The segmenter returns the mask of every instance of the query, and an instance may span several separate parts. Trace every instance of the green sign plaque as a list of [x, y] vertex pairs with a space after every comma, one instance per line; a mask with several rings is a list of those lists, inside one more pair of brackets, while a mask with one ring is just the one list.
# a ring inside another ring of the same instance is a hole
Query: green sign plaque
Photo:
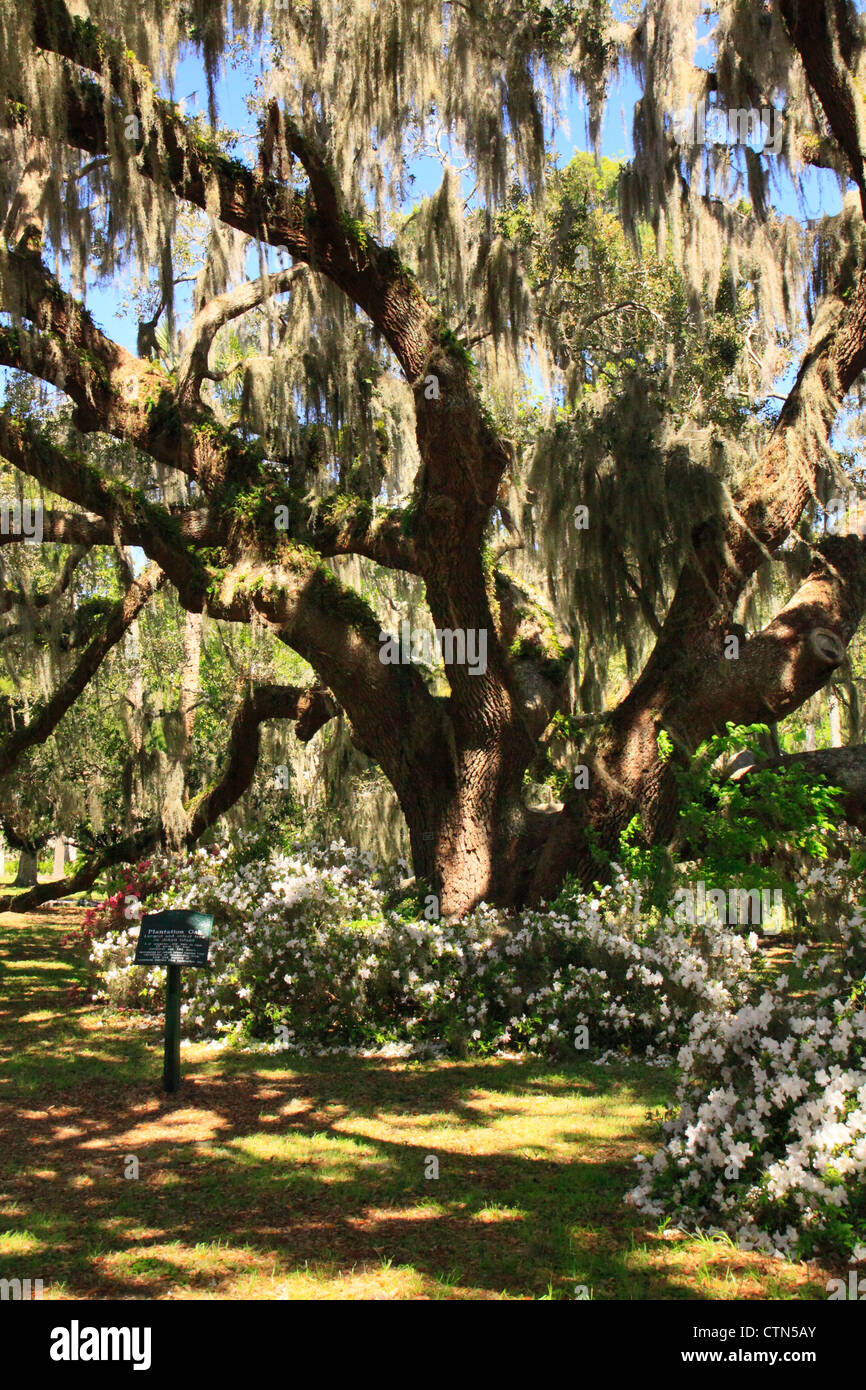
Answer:
[[134, 964], [153, 964], [203, 966], [207, 964], [213, 917], [199, 912], [179, 910], [169, 910], [143, 916], [134, 959]]
[[203, 966], [207, 964], [213, 921], [212, 915], [184, 910], [169, 910], [143, 916], [141, 922], [134, 960], [135, 964], [167, 965], [163, 1086], [168, 1094], [177, 1093], [180, 1083], [180, 1011], [182, 966]]

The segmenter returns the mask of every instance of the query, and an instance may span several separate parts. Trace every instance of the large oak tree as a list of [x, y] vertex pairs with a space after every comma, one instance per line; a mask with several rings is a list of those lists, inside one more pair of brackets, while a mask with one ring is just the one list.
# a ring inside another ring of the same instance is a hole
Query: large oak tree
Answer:
[[[779, 721], [839, 670], [866, 603], [866, 541], [855, 532], [813, 540], [800, 518], [835, 486], [831, 432], [866, 363], [864, 30], [851, 3], [751, 3], [651, 0], [614, 17], [605, 3], [399, 0], [160, 4], [158, 0], [1, 0], [4, 235], [0, 241], [0, 364], [51, 383], [73, 403], [71, 423], [52, 429], [8, 409], [0, 415], [0, 454], [53, 499], [44, 513], [44, 542], [70, 547], [140, 547], [149, 562], [26, 727], [7, 732], [0, 746], [4, 774], [53, 730], [160, 584], [169, 582], [188, 613], [265, 625], [313, 668], [310, 687], [259, 685], [236, 709], [223, 776], [185, 808], [184, 838], [195, 841], [250, 785], [264, 721], [289, 718], [306, 740], [341, 710], [357, 747], [383, 771], [408, 823], [415, 873], [433, 884], [445, 913], [460, 913], [482, 898], [505, 904], [548, 897], [569, 870], [591, 880], [598, 844], [612, 852], [636, 812], [650, 841], [669, 839], [677, 816], [675, 765], [728, 722]], [[594, 136], [611, 76], [630, 64], [642, 86], [634, 117], [635, 158], [617, 181], [621, 218], [639, 256], [676, 269], [681, 316], [713, 361], [711, 325], [727, 294], [740, 337], [729, 366], [748, 409], [714, 416], [701, 385], [674, 409], [677, 343], [640, 352], [622, 324], [665, 327], [663, 311], [634, 294], [611, 298], [603, 274], [574, 279], [587, 260], [570, 216], [550, 219], [549, 98], [570, 79], [585, 93]], [[208, 220], [208, 255], [172, 362], [141, 332], [137, 355], [105, 335], [82, 302], [88, 273], [109, 284], [133, 258], [156, 272], [161, 310], [172, 320], [172, 246], [180, 212], [191, 207]], [[486, 634], [483, 671], [445, 648], [443, 687], [417, 661], [383, 662], [381, 632], [394, 624], [372, 601], [383, 572], [405, 580], [416, 621], [443, 631]], [[589, 773], [553, 807], [526, 805], [526, 778], [559, 711], [584, 718], [579, 756]], [[263, 55], [251, 96], [259, 117], [256, 147], [241, 159], [220, 127], [215, 94], [222, 59], [250, 64], [256, 44]], [[726, 111], [764, 110], [781, 137], [759, 150], [717, 138], [683, 143], [676, 116], [703, 101]], [[801, 568], [795, 592], [729, 659], [733, 623], [760, 573], [793, 556]], [[829, 170], [846, 196], [841, 212], [812, 226], [782, 213], [771, 192], [780, 170], [797, 190], [812, 169]], [[414, 158], [438, 139], [444, 160], [465, 158], [476, 186], [469, 195], [450, 166], [438, 195], [405, 211]], [[180, 56], [197, 53], [211, 90], [208, 119], [188, 117], [165, 95]], [[591, 673], [618, 641], [637, 665], [620, 700], [599, 711]], [[854, 820], [864, 815], [864, 750], [845, 749], [832, 766]], [[752, 409], [799, 340], [802, 352], [779, 411]], [[134, 856], [163, 832], [152, 825], [88, 863], [71, 882], [91, 882], [106, 856]], [[229, 363], [219, 351], [231, 326], [256, 323], [261, 345]], [[523, 408], [538, 366], [557, 404], [546, 419]], [[715, 16], [708, 67], [694, 56], [705, 9]], [[92, 446], [107, 436], [124, 445], [118, 465]], [[259, 273], [245, 279], [250, 245], [259, 248]], [[675, 758], [660, 754], [661, 731], [673, 742]]]

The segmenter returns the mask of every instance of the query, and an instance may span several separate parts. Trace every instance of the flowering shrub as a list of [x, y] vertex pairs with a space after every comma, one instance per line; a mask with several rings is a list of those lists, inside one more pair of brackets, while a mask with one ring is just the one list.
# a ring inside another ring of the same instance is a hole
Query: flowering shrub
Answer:
[[483, 905], [459, 923], [427, 921], [398, 893], [403, 861], [387, 873], [342, 842], [279, 850], [246, 834], [229, 845], [144, 864], [87, 919], [99, 998], [150, 1010], [162, 1004], [163, 968], [131, 966], [137, 932], [134, 906], [139, 895], [148, 911], [184, 906], [214, 913], [215, 924], [209, 969], [184, 971], [182, 1011], [187, 1032], [310, 1050], [342, 1048], [486, 1053], [508, 1048], [559, 1057], [632, 1055], [663, 1064], [678, 1054], [681, 1077], [676, 1103], [663, 1124], [663, 1144], [651, 1158], [639, 1157], [639, 1184], [628, 1197], [642, 1212], [671, 1218], [686, 1229], [723, 1229], [745, 1247], [780, 1254], [862, 1251], [866, 1232], [866, 953], [862, 879], [851, 862], [804, 867], [795, 888], [805, 913], [820, 901], [839, 904], [832, 945], [813, 961], [804, 945], [795, 948], [796, 990], [784, 976], [767, 983], [752, 967], [757, 938], [711, 922], [692, 928], [646, 907], [647, 893], [617, 868], [611, 885], [590, 896], [570, 886], [547, 909], [510, 915]]
[[112, 992], [112, 1002], [122, 1006], [129, 1004], [136, 1005], [155, 998], [162, 985], [161, 971], [129, 966], [135, 947], [142, 900], [162, 890], [170, 878], [171, 871], [167, 862], [152, 859], [138, 862], [134, 868], [125, 870], [121, 886], [100, 903], [86, 909], [80, 926], [60, 939], [64, 947], [84, 946], [100, 974], [113, 969], [123, 972], [123, 986]]
[[[639, 1183], [628, 1198], [647, 1214], [671, 1217], [682, 1229], [717, 1228], [733, 1236], [741, 1247], [786, 1255], [826, 1252], [861, 1258], [866, 1231], [866, 947], [863, 911], [856, 909], [838, 926], [839, 947], [810, 962], [803, 944], [794, 953], [803, 993], [798, 997], [782, 975], [756, 999], [725, 1015], [720, 1012], [698, 1014], [678, 1058], [682, 1071], [676, 1106], [662, 1125], [666, 1140], [651, 1159], [638, 1156]], [[814, 870], [802, 887], [810, 890], [821, 875]], [[830, 875], [838, 888], [839, 865]]]
[[[407, 1045], [411, 1048], [487, 1052], [510, 1047], [562, 1057], [584, 1052], [597, 1058], [614, 1050], [664, 1062], [688, 1034], [689, 1021], [696, 1012], [723, 1016], [743, 1000], [751, 960], [749, 943], [722, 927], [687, 933], [669, 920], [649, 925], [640, 908], [640, 892], [621, 874], [594, 898], [571, 889], [546, 911], [526, 911], [515, 917], [483, 905], [458, 923], [408, 919], [392, 907], [401, 865], [387, 873], [375, 869], [370, 858], [339, 842], [256, 857], [243, 837], [235, 846], [198, 850], [175, 862], [169, 880], [162, 880], [164, 865], [155, 865], [157, 889], [148, 898], [145, 908], [194, 907], [215, 915], [210, 969], [184, 972], [182, 1013], [190, 1033], [279, 1039], [299, 1047]], [[159, 1002], [163, 973], [160, 968], [130, 966], [137, 928], [113, 919], [93, 942], [92, 958], [100, 980], [99, 995], [115, 1003], [150, 1008]]]

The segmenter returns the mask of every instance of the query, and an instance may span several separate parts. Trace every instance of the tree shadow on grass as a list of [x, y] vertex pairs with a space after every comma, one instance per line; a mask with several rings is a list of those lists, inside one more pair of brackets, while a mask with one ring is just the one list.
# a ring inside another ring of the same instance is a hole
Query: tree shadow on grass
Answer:
[[[543, 1065], [529, 1063], [429, 1064], [416, 1068], [371, 1060], [330, 1059], [281, 1071], [260, 1069], [250, 1057], [250, 1075], [215, 1076], [193, 1070], [176, 1099], [162, 1098], [153, 1083], [88, 1087], [86, 1095], [47, 1091], [36, 1108], [21, 1107], [4, 1144], [6, 1174], [0, 1204], [6, 1229], [31, 1233], [26, 1261], [64, 1284], [68, 1297], [160, 1298], [174, 1265], [176, 1285], [217, 1295], [248, 1257], [251, 1268], [268, 1258], [284, 1278], [307, 1265], [326, 1279], [390, 1261], [432, 1281], [455, 1287], [465, 1296], [537, 1296], [553, 1290], [570, 1297], [576, 1284], [593, 1288], [596, 1297], [686, 1297], [690, 1291], [679, 1281], [628, 1270], [635, 1231], [650, 1244], [654, 1239], [621, 1200], [631, 1183], [631, 1155], [644, 1134], [628, 1130], [570, 1150], [561, 1130], [566, 1111], [594, 1094], [616, 1094], [624, 1084], [613, 1077], [557, 1074], [555, 1095], [566, 1109], [554, 1116], [558, 1129], [536, 1143], [529, 1113], [524, 1137], [484, 1148], [491, 1129], [520, 1115], [519, 1100], [547, 1097]], [[227, 1269], [214, 1279], [206, 1258], [198, 1269], [188, 1252], [228, 1241]], [[22, 1254], [0, 1258], [0, 1273], [21, 1274]], [[128, 1154], [139, 1160], [139, 1179], [122, 1176]], [[429, 1117], [437, 1123], [427, 1139], [410, 1126]], [[405, 1138], [375, 1131], [409, 1122]], [[431, 1155], [438, 1160], [439, 1178], [426, 1178]], [[494, 1069], [496, 1093], [486, 1091]]]
[[[646, 1070], [505, 1060], [408, 1063], [369, 1059], [222, 1052], [212, 1059], [190, 1047], [181, 1093], [168, 1099], [160, 1093], [160, 1034], [121, 1026], [99, 1028], [96, 1010], [57, 1005], [70, 974], [41, 968], [57, 949], [52, 933], [41, 933], [0, 1020], [0, 1043], [12, 1073], [0, 1094], [0, 1223], [7, 1233], [0, 1247], [0, 1277], [40, 1277], [72, 1297], [149, 1299], [170, 1296], [236, 1296], [245, 1272], [261, 1297], [306, 1272], [312, 1284], [341, 1290], [359, 1269], [373, 1277], [390, 1263], [403, 1274], [394, 1287], [411, 1296], [573, 1296], [577, 1284], [604, 1298], [699, 1298], [688, 1278], [665, 1271], [663, 1259], [644, 1271], [630, 1258], [636, 1239], [657, 1254], [664, 1244], [621, 1199], [633, 1182], [633, 1154], [653, 1139], [645, 1112], [670, 1092], [669, 1078]], [[140, 1165], [138, 1178], [125, 1178], [130, 1156]], [[438, 1162], [438, 1178], [428, 1177], [431, 1156]]]

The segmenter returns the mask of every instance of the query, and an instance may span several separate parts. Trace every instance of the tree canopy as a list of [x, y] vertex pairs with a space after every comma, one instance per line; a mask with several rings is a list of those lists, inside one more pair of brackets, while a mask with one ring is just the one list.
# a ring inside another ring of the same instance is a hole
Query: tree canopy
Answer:
[[[407, 826], [414, 870], [452, 915], [485, 898], [503, 904], [544, 900], [570, 871], [589, 883], [637, 814], [647, 844], [670, 842], [679, 814], [676, 769], [725, 726], [782, 721], [843, 672], [866, 602], [866, 528], [859, 526], [857, 456], [838, 436], [855, 425], [866, 347], [864, 21], [853, 3], [554, 0], [321, 0], [170, 4], [155, 0], [4, 0], [0, 7], [0, 199], [0, 364], [9, 371], [0, 446], [21, 498], [40, 503], [41, 548], [34, 562], [21, 527], [4, 526], [3, 635], [20, 653], [25, 672], [3, 696], [0, 773], [8, 787], [80, 718], [119, 651], [129, 656], [155, 610], [174, 623], [177, 680], [158, 758], [142, 736], [143, 698], [136, 669], [115, 673], [124, 702], [109, 825], [71, 881], [77, 886], [155, 842], [193, 843], [237, 803], [256, 774], [263, 724], [288, 719], [304, 743], [335, 723], [390, 790]], [[268, 655], [219, 688], [231, 720], [216, 751], [199, 719], [202, 632], [252, 627]], [[605, 101], [634, 83], [633, 158], [616, 163], [600, 156]], [[132, 280], [136, 350], [108, 336], [86, 305], [94, 287], [121, 297]], [[860, 744], [832, 766], [852, 821], [864, 820], [866, 754]], [[575, 93], [585, 104], [590, 151], [558, 159], [555, 143]], [[174, 96], [190, 69], [202, 73], [207, 110], [191, 117]], [[228, 71], [247, 100], [242, 129], [230, 129], [220, 110]], [[442, 164], [441, 186], [426, 198], [412, 195], [419, 159], [432, 153]], [[840, 210], [810, 215], [810, 197], [833, 186]], [[61, 784], [86, 775], [71, 764], [53, 770]], [[41, 813], [34, 792], [18, 815], [22, 822]]]

